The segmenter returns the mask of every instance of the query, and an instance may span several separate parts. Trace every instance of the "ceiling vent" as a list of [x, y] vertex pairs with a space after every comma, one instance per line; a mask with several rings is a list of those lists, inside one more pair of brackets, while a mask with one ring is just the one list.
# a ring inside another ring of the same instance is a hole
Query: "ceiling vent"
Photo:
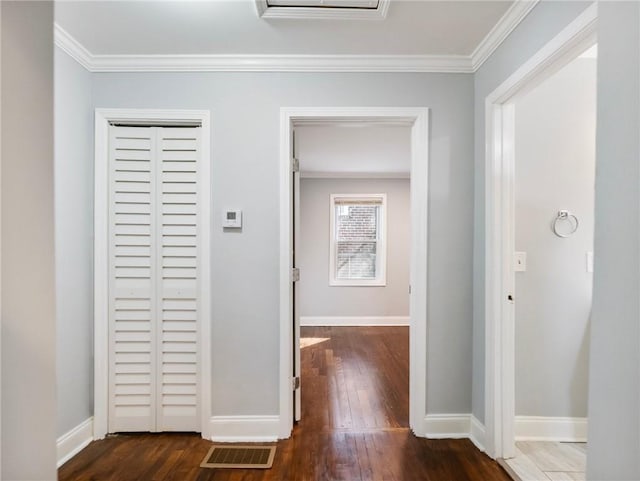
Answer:
[[263, 18], [284, 18], [307, 19], [385, 19], [390, 0], [256, 0], [258, 15]]

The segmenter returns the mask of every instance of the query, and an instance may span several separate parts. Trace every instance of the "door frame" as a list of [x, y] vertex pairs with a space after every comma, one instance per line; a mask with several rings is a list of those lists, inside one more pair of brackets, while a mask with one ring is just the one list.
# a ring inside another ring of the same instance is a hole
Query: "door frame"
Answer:
[[516, 71], [485, 99], [485, 207], [485, 393], [485, 447], [488, 454], [494, 458], [509, 458], [515, 456], [515, 304], [509, 297], [514, 295], [515, 275], [512, 263], [515, 249], [515, 201], [514, 188], [515, 101], [566, 65], [597, 41], [597, 5], [593, 4], [588, 8]]
[[203, 438], [210, 439], [211, 397], [211, 328], [210, 324], [211, 302], [211, 224], [210, 111], [206, 110], [109, 109], [95, 109], [94, 218], [94, 402], [93, 435], [95, 440], [104, 438], [108, 431], [108, 386], [109, 382], [108, 323], [109, 270], [108, 245], [109, 173], [108, 164], [109, 126], [114, 123], [121, 123], [145, 125], [189, 125], [201, 127], [201, 162], [200, 177], [203, 181], [199, 195], [199, 202], [202, 209], [201, 221], [200, 276], [200, 313], [198, 327], [198, 359], [200, 374], [199, 398], [201, 415], [201, 432]]
[[425, 436], [425, 425], [427, 390], [427, 280], [428, 198], [429, 144], [429, 108], [392, 107], [297, 107], [280, 109], [280, 251], [279, 255], [280, 275], [280, 307], [279, 438], [289, 438], [293, 427], [293, 392], [292, 387], [293, 339], [293, 321], [292, 316], [293, 302], [291, 277], [292, 259], [292, 177], [291, 172], [292, 144], [291, 140], [292, 130], [295, 125], [306, 122], [397, 122], [411, 126], [411, 241], [410, 282], [412, 292], [410, 299], [410, 407], [409, 424], [414, 433], [419, 436]]

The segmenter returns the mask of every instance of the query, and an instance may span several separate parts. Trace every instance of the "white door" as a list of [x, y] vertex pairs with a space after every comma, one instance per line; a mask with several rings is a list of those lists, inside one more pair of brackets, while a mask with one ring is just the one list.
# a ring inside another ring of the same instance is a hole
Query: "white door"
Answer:
[[[293, 344], [293, 376], [294, 382], [293, 391], [294, 397], [294, 421], [301, 421], [301, 364], [300, 341], [300, 290], [295, 279], [292, 281], [293, 295], [293, 331], [294, 335]], [[292, 217], [293, 223], [293, 248], [292, 265], [295, 269], [299, 268], [300, 227], [300, 176], [298, 160], [296, 156], [295, 143], [295, 129], [292, 132], [292, 150], [293, 154], [292, 171], [292, 199], [293, 213]]]
[[198, 205], [198, 170], [200, 166], [200, 127], [129, 127], [111, 126], [109, 144], [109, 404], [108, 432], [129, 431], [200, 431], [198, 332], [199, 328], [198, 268], [200, 215]]

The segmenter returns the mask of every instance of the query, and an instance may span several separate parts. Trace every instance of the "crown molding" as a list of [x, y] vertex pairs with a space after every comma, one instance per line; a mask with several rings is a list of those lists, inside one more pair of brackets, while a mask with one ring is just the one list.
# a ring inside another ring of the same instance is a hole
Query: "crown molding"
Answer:
[[476, 48], [471, 55], [471, 64], [473, 72], [477, 71], [482, 65], [505, 40], [530, 12], [537, 4], [540, 0], [516, 0]]
[[379, 0], [378, 7], [374, 9], [350, 8], [300, 7], [295, 7], [269, 6], [267, 0], [255, 0], [258, 16], [264, 19], [284, 18], [293, 19], [317, 19], [350, 20], [382, 20], [386, 18], [390, 2], [390, 0]]
[[55, 44], [91, 72], [406, 72], [447, 73], [471, 73], [471, 62], [467, 56], [445, 55], [93, 55], [67, 32], [56, 23], [54, 31]]
[[54, 43], [90, 72], [305, 72], [420, 73], [474, 73], [489, 57], [534, 7], [540, 0], [516, 0], [494, 27], [473, 52], [471, 56], [465, 55], [230, 55], [226, 54], [210, 55], [95, 55], [88, 51], [83, 45], [56, 23], [54, 27]]
[[91, 60], [89, 70], [93, 72], [411, 72], [472, 73], [470, 58], [463, 56], [399, 55], [94, 55]]
[[92, 67], [94, 56], [79, 42], [66, 31], [56, 23], [54, 25], [54, 44], [74, 59], [88, 71], [93, 71]]

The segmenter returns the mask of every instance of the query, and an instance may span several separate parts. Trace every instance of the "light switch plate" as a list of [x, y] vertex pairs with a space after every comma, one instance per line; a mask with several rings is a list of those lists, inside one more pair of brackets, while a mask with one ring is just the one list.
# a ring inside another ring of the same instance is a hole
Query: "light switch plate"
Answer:
[[527, 257], [526, 252], [515, 252], [514, 255], [514, 268], [515, 272], [522, 272], [526, 271], [527, 259]]

